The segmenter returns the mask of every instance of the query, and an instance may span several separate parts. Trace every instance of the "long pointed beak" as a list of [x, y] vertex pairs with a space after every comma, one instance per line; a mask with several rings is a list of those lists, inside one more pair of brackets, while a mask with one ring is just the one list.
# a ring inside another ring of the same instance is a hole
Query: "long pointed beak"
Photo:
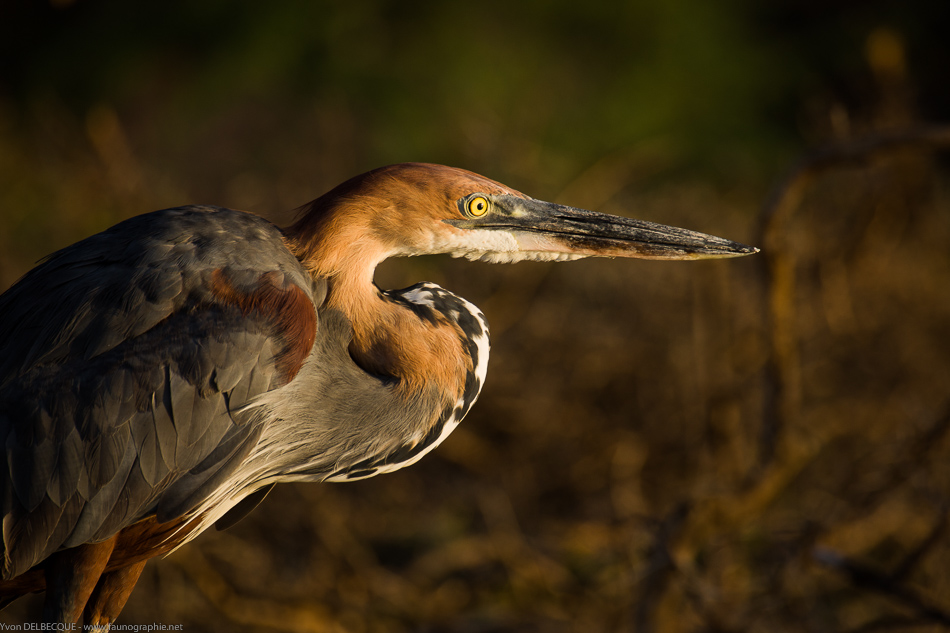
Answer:
[[492, 197], [493, 209], [483, 217], [449, 221], [458, 228], [507, 231], [516, 238], [521, 252], [548, 253], [559, 254], [570, 257], [620, 257], [654, 259], [699, 259], [736, 257], [756, 253], [759, 249], [722, 238], [685, 229], [639, 220], [584, 210], [542, 201], [505, 195]]

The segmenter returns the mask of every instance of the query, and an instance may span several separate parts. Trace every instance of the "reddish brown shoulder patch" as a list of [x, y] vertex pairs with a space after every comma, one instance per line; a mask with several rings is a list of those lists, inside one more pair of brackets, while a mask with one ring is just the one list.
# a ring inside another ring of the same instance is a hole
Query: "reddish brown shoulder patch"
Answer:
[[256, 287], [248, 291], [235, 287], [223, 270], [217, 269], [211, 275], [211, 291], [221, 301], [239, 307], [243, 314], [257, 312], [273, 323], [283, 341], [283, 347], [277, 358], [277, 370], [287, 383], [294, 378], [309, 354], [315, 339], [317, 323], [314, 305], [301, 288], [292, 283], [284, 283], [282, 274], [273, 271], [262, 274]]

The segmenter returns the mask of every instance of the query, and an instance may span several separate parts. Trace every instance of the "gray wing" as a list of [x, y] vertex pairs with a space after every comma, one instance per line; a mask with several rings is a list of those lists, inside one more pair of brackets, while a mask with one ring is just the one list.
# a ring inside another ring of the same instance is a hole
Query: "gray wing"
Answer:
[[189, 511], [238, 465], [255, 444], [261, 430], [251, 414], [239, 411], [251, 398], [291, 381], [310, 351], [317, 323], [316, 306], [323, 294], [284, 245], [279, 229], [256, 216], [214, 207], [184, 207], [138, 216], [52, 255], [0, 297], [0, 510], [3, 514], [4, 578], [16, 577], [60, 548], [105, 539], [152, 512], [165, 521]]

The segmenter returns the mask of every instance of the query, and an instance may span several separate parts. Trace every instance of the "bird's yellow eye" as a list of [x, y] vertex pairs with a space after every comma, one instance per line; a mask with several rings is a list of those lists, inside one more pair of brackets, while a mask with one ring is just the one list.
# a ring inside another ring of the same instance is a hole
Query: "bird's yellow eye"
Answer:
[[470, 215], [475, 217], [479, 217], [487, 213], [490, 205], [487, 199], [481, 196], [478, 196], [471, 199], [468, 203], [467, 208]]

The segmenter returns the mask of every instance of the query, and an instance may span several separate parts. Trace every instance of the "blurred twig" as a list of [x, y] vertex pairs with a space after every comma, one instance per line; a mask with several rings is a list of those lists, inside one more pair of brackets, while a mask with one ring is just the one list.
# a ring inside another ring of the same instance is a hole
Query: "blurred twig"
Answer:
[[635, 599], [636, 609], [634, 616], [634, 630], [640, 633], [649, 633], [655, 630], [654, 613], [677, 568], [676, 563], [671, 553], [672, 542], [678, 538], [690, 514], [690, 505], [683, 503], [678, 506], [654, 528], [654, 541], [646, 561], [646, 573], [639, 596]]
[[780, 230], [791, 214], [798, 206], [808, 186], [815, 177], [829, 170], [850, 164], [859, 164], [897, 149], [912, 148], [939, 150], [950, 147], [950, 126], [940, 125], [929, 125], [913, 128], [883, 132], [829, 145], [807, 154], [797, 161], [767, 199], [760, 216], [760, 236], [767, 241], [772, 231]]
[[926, 430], [910, 440], [901, 452], [914, 458], [898, 460], [887, 472], [883, 479], [888, 485], [879, 487], [866, 495], [861, 504], [866, 511], [879, 503], [882, 498], [905, 482], [916, 472], [927, 463], [928, 459], [935, 450], [939, 443], [950, 431], [950, 404], [944, 408], [942, 413]]
[[308, 631], [315, 633], [345, 633], [344, 629], [322, 610], [309, 602], [305, 605], [292, 605], [270, 600], [239, 594], [225, 577], [204, 557], [199, 548], [191, 548], [188, 556], [177, 557], [176, 562], [186, 573], [205, 597], [231, 622], [243, 625], [297, 633]]
[[[834, 569], [845, 575], [854, 586], [876, 592], [912, 610], [930, 623], [937, 623], [950, 628], [950, 612], [932, 604], [917, 592], [905, 584], [907, 579], [943, 537], [948, 525], [948, 508], [945, 504], [936, 522], [927, 536], [889, 573], [882, 572], [844, 556], [829, 548], [817, 546], [813, 551], [813, 558], [821, 564]], [[879, 622], [873, 628], [887, 628]], [[869, 630], [866, 625], [859, 630]]]
[[796, 256], [783, 239], [790, 221], [815, 178], [826, 172], [848, 165], [860, 164], [898, 150], [912, 148], [935, 151], [950, 148], [950, 125], [929, 125], [919, 127], [882, 132], [843, 142], [832, 144], [807, 154], [798, 161], [774, 189], [760, 212], [757, 240], [763, 247], [763, 257], [759, 259], [764, 269], [769, 326], [767, 333], [770, 352], [764, 378], [764, 404], [757, 475], [773, 461], [786, 422], [797, 417], [801, 399], [800, 365], [795, 323]]
[[900, 582], [907, 578], [932, 549], [941, 539], [944, 535], [948, 526], [948, 508], [945, 504], [938, 519], [938, 520], [929, 534], [917, 547], [913, 549], [889, 576], [895, 582]]
[[932, 622], [923, 618], [898, 617], [890, 616], [875, 619], [851, 630], [850, 633], [869, 633], [873, 631], [901, 630], [905, 630], [909, 627], [929, 627], [934, 626]]
[[[950, 627], [950, 612], [932, 604], [917, 592], [904, 584], [892, 574], [884, 573], [842, 555], [828, 548], [816, 548], [813, 552], [813, 557], [818, 563], [833, 569], [846, 576], [854, 586], [876, 592], [912, 610], [928, 621]], [[945, 517], [941, 517], [941, 523], [945, 523]]]

